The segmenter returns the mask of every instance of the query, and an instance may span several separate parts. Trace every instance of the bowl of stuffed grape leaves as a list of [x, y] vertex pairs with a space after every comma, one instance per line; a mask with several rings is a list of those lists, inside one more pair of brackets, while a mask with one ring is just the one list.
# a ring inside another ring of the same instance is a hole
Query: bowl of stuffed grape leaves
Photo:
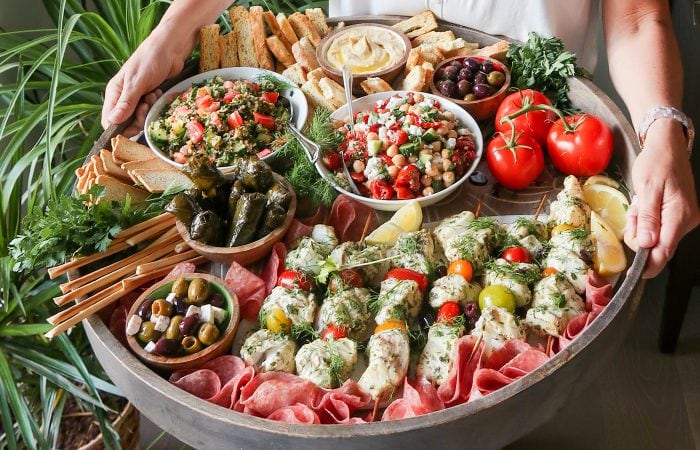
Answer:
[[224, 176], [207, 157], [192, 157], [183, 169], [196, 187], [177, 193], [165, 209], [175, 215], [177, 228], [186, 243], [194, 250], [211, 261], [226, 263], [234, 261], [244, 265], [258, 261], [268, 254], [274, 244], [283, 238], [291, 224], [295, 214], [297, 202], [295, 192], [287, 180], [272, 171], [269, 166], [255, 155], [237, 159]]

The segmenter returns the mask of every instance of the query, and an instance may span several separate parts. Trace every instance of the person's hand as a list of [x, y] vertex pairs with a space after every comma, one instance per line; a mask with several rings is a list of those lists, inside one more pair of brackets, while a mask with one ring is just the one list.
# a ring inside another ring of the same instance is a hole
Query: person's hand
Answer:
[[642, 247], [651, 249], [644, 275], [645, 279], [655, 277], [672, 257], [681, 238], [700, 223], [700, 216], [692, 173], [686, 149], [686, 141], [679, 124], [664, 120], [655, 122], [649, 130], [643, 151], [638, 155], [633, 167], [632, 178], [636, 195], [628, 211], [627, 226], [625, 232], [625, 242], [632, 248]]
[[122, 134], [127, 137], [131, 137], [136, 135], [144, 129], [146, 117], [151, 107], [160, 96], [162, 96], [162, 91], [159, 89], [156, 90], [146, 95], [142, 98], [135, 111], [133, 121], [123, 130]]
[[[144, 119], [150, 104], [158, 97], [153, 92], [163, 81], [179, 73], [183, 69], [185, 59], [192, 49], [193, 43], [188, 46], [173, 37], [156, 29], [137, 49], [134, 53], [125, 63], [116, 75], [107, 84], [101, 122], [105, 130], [109, 125], [124, 123], [136, 110], [137, 116], [133, 126], [138, 126], [138, 120], [142, 115]], [[134, 128], [130, 126], [126, 131], [133, 132]], [[145, 98], [141, 102], [141, 97], [150, 92]], [[141, 129], [144, 124], [141, 119]]]

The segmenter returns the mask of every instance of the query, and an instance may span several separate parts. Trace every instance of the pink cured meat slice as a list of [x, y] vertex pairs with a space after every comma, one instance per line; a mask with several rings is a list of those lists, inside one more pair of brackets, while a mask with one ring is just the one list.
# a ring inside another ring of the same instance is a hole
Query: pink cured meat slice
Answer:
[[370, 402], [370, 394], [365, 391], [353, 380], [349, 379], [339, 388], [330, 390], [322, 389], [322, 394], [318, 403], [313, 406], [322, 423], [333, 424], [339, 424], [358, 423], [359, 418], [355, 418], [351, 417], [356, 410], [366, 405]]
[[[509, 384], [535, 369], [548, 360], [550, 358], [543, 352], [533, 348], [525, 343], [526, 347], [512, 340], [505, 343], [503, 348], [497, 351], [497, 356], [492, 361], [493, 353], [487, 362], [487, 367], [477, 370], [473, 381], [475, 390], [479, 392], [477, 396], [482, 396], [487, 395]], [[501, 365], [498, 369], [490, 368]], [[502, 362], [509, 357], [511, 358], [506, 362]], [[489, 361], [494, 366], [488, 366]]]
[[469, 359], [477, 342], [477, 338], [471, 335], [461, 337], [456, 343], [455, 350], [455, 360], [447, 378], [438, 389], [437, 394], [447, 407], [467, 402], [470, 398], [473, 382], [474, 374], [481, 366], [484, 347], [483, 342], [479, 342], [479, 347], [474, 351], [474, 355], [470, 362]]
[[195, 371], [177, 371], [172, 374], [170, 378], [171, 383], [188, 392], [200, 398], [207, 400], [216, 395], [221, 390], [221, 382], [216, 372], [208, 369], [200, 369]]
[[404, 383], [403, 394], [402, 398], [394, 400], [385, 410], [381, 420], [384, 421], [396, 420], [413, 417], [444, 409], [444, 404], [433, 385], [422, 376], [421, 378], [412, 382], [406, 379]]
[[267, 296], [275, 286], [278, 278], [284, 269], [284, 263], [286, 256], [286, 248], [284, 244], [278, 241], [273, 247], [269, 258], [261, 273], [261, 277], [265, 283], [266, 291]]
[[312, 231], [313, 227], [305, 224], [298, 220], [294, 219], [291, 224], [283, 240], [284, 244], [288, 247], [294, 244], [299, 238], [310, 235]]
[[329, 225], [334, 227], [337, 237], [341, 242], [350, 241], [360, 241], [366, 224], [369, 219], [369, 224], [367, 228], [367, 234], [376, 228], [378, 221], [377, 213], [372, 209], [358, 202], [343, 194], [338, 197], [334, 202], [329, 217]]
[[498, 370], [512, 360], [518, 355], [533, 348], [526, 342], [516, 339], [511, 339], [505, 343], [503, 347], [493, 352], [488, 358], [484, 366], [486, 368]]
[[[254, 369], [245, 365], [241, 359], [232, 355], [222, 355], [207, 362], [198, 370], [183, 370], [172, 372], [170, 382], [199, 397], [216, 404], [229, 408], [233, 408], [238, 400], [241, 388], [254, 376]], [[216, 380], [212, 377], [212, 373], [216, 376]]]
[[586, 309], [596, 315], [600, 314], [604, 308], [610, 301], [612, 297], [612, 285], [594, 271], [593, 270], [589, 270], [586, 286]]
[[321, 422], [317, 414], [309, 406], [302, 404], [298, 404], [280, 408], [269, 415], [266, 419], [283, 422], [289, 424], [320, 424]]
[[311, 407], [318, 402], [318, 398], [321, 394], [321, 389], [311, 382], [292, 374], [280, 372], [257, 373], [250, 382], [242, 389], [239, 403], [244, 413], [262, 417], [267, 417], [280, 408], [298, 404], [302, 404]]
[[178, 263], [163, 279], [163, 281], [167, 281], [176, 279], [182, 275], [186, 273], [194, 273], [196, 270], [196, 265], [189, 263]]
[[313, 226], [319, 224], [324, 223], [326, 218], [327, 212], [326, 208], [322, 205], [320, 205], [314, 214], [308, 217], [302, 218], [298, 220], [303, 224], [309, 226]]
[[225, 282], [228, 287], [235, 292], [238, 299], [242, 317], [249, 320], [256, 320], [259, 311], [266, 294], [266, 286], [264, 281], [259, 277], [241, 265], [234, 261], [231, 265], [225, 276]]

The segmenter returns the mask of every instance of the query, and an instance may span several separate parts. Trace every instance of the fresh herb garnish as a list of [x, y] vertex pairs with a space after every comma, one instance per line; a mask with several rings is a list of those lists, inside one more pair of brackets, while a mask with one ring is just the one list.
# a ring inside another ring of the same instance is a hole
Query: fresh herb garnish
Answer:
[[304, 322], [303, 323], [293, 324], [291, 329], [291, 333], [294, 339], [301, 345], [308, 343], [315, 340], [319, 338], [319, 334], [313, 327], [310, 323]]
[[286, 81], [279, 78], [273, 75], [267, 74], [261, 74], [256, 77], [255, 81], [260, 87], [262, 91], [274, 91], [279, 92], [287, 89], [291, 89], [292, 85]]

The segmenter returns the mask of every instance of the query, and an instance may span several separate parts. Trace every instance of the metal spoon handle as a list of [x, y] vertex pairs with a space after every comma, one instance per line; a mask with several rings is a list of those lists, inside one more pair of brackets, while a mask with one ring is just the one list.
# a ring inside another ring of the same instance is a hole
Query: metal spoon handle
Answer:
[[289, 128], [292, 132], [297, 138], [305, 151], [311, 163], [315, 163], [318, 159], [320, 152], [320, 146], [306, 137], [294, 126], [290, 122]]
[[[349, 66], [347, 64], [343, 66], [343, 79], [346, 98], [346, 103], [350, 121], [350, 126], [351, 132], [354, 132], [354, 116], [352, 106], [352, 72]], [[339, 152], [341, 157], [343, 173], [348, 182], [348, 184], [353, 193], [357, 195], [361, 195], [349, 172], [343, 157], [343, 153]]]

